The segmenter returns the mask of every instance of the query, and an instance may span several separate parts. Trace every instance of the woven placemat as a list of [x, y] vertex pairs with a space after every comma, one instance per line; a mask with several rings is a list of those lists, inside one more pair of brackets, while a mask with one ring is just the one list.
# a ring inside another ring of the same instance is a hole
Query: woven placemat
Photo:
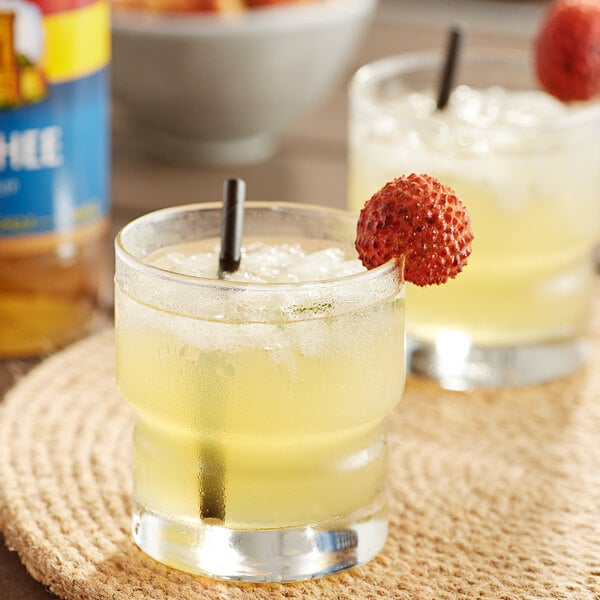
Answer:
[[516, 390], [470, 393], [443, 392], [432, 384], [410, 380], [403, 400], [392, 417], [390, 439], [392, 480], [391, 531], [385, 549], [372, 563], [329, 578], [300, 584], [268, 585], [218, 582], [163, 567], [137, 550], [129, 535], [130, 490], [129, 449], [133, 416], [114, 385], [112, 332], [106, 330], [46, 360], [18, 383], [0, 408], [0, 529], [32, 575], [66, 600], [327, 599], [346, 600], [386, 598], [434, 600], [470, 598], [508, 600], [546, 599], [593, 600], [600, 598], [600, 368], [600, 339], [596, 340], [592, 366], [574, 376], [555, 383]]

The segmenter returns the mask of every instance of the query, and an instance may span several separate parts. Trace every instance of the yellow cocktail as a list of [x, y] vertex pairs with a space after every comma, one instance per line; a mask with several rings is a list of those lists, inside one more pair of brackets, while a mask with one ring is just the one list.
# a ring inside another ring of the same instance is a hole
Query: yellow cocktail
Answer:
[[180, 568], [224, 578], [271, 581], [303, 579], [342, 569], [368, 560], [381, 548], [386, 536], [386, 441], [383, 421], [401, 397], [404, 382], [403, 357], [404, 307], [403, 288], [392, 263], [366, 273], [352, 249], [356, 218], [346, 213], [307, 207], [261, 203], [247, 206], [243, 261], [238, 271], [218, 280], [214, 237], [218, 230], [219, 207], [204, 205], [161, 211], [130, 224], [117, 240], [116, 294], [117, 369], [119, 388], [137, 412], [133, 457], [135, 498], [134, 537], [142, 549], [157, 559]]
[[585, 344], [594, 274], [592, 251], [600, 236], [600, 104], [567, 106], [536, 89], [530, 80], [531, 68], [522, 53], [495, 51], [491, 56], [481, 51], [466, 55], [460, 76], [465, 85], [456, 89], [446, 110], [436, 112], [434, 93], [440, 59], [428, 54], [393, 57], [365, 67], [357, 73], [351, 92], [349, 206], [356, 212], [382, 184], [401, 173], [427, 172], [452, 187], [468, 208], [475, 237], [468, 270], [439, 289], [408, 287], [407, 328], [411, 351], [409, 362], [412, 371], [437, 379], [444, 387], [459, 388], [530, 383], [563, 375], [580, 365], [585, 356]]

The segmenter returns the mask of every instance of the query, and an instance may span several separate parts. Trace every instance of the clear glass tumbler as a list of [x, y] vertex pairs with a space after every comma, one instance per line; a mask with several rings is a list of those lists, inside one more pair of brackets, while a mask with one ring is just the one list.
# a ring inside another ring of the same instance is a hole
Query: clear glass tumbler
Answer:
[[[369, 561], [381, 549], [387, 534], [387, 448], [384, 419], [401, 398], [406, 374], [398, 357], [404, 355], [404, 288], [393, 261], [370, 271], [320, 281], [316, 271], [313, 280], [299, 283], [252, 283], [177, 274], [148, 264], [147, 256], [165, 246], [202, 240], [219, 241], [221, 205], [207, 203], [162, 210], [144, 216], [127, 225], [116, 238], [116, 358], [118, 386], [137, 414], [133, 445], [134, 507], [132, 533], [140, 548], [158, 561], [191, 572], [224, 579], [255, 581], [294, 581], [322, 576]], [[304, 205], [246, 203], [243, 240], [296, 241], [303, 247], [326, 246], [352, 249], [357, 219], [351, 213]]]
[[561, 377], [579, 368], [587, 360], [587, 334], [596, 273], [592, 252], [600, 237], [600, 103], [563, 104], [538, 89], [528, 51], [470, 48], [463, 57], [457, 77], [457, 87], [446, 110], [435, 110], [435, 95], [442, 66], [440, 53], [423, 53], [393, 56], [360, 68], [350, 86], [349, 159], [349, 206], [355, 211], [388, 180], [410, 172], [429, 173], [451, 186], [465, 203], [470, 214], [475, 238], [467, 269], [440, 289], [407, 286], [407, 350], [409, 371], [436, 380], [448, 389], [524, 385]]

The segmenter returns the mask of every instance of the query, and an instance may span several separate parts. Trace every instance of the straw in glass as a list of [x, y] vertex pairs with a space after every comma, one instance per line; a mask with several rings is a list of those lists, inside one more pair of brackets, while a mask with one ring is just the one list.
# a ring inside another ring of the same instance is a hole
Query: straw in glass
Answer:
[[446, 106], [453, 90], [456, 72], [459, 59], [462, 42], [464, 36], [462, 26], [456, 25], [449, 30], [444, 64], [438, 88], [438, 96], [436, 106], [437, 110], [443, 110]]
[[[221, 246], [218, 272], [221, 279], [225, 273], [235, 272], [239, 267], [241, 258], [241, 246], [245, 192], [245, 181], [238, 179], [229, 179], [224, 182], [223, 191], [223, 204], [221, 226]], [[226, 475], [225, 461], [222, 452], [215, 443], [205, 443], [201, 449], [200, 461], [202, 466], [199, 485], [200, 489], [200, 515], [202, 519], [213, 519], [221, 521], [225, 520], [226, 508], [225, 479]], [[208, 421], [215, 423], [215, 415], [205, 415]]]

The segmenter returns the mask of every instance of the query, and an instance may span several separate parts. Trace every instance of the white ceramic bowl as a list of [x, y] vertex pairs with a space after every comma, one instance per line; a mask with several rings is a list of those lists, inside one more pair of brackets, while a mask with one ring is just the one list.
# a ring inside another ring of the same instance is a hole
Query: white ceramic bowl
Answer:
[[112, 25], [113, 48], [112, 79], [115, 98], [134, 115], [147, 149], [157, 156], [185, 162], [219, 165], [245, 164], [266, 159], [276, 151], [278, 135], [282, 129], [311, 108], [345, 75], [375, 7], [377, 0], [320, 0], [322, 1], [249, 10], [236, 16], [151, 13], [129, 10], [114, 10]]

